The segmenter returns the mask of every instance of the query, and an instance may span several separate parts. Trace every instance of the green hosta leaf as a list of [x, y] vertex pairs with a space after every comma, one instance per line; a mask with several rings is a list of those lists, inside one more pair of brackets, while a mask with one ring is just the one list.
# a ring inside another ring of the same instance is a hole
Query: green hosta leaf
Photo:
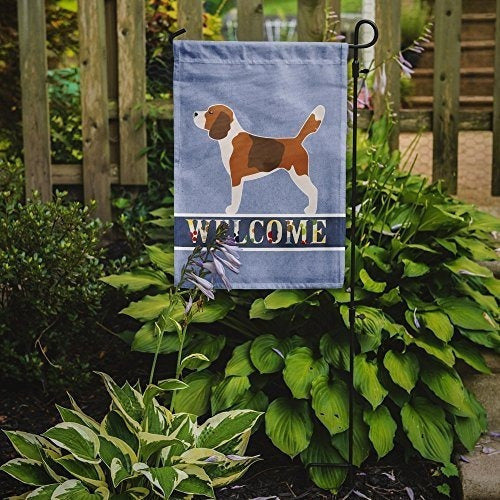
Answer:
[[145, 476], [149, 481], [156, 494], [163, 498], [169, 498], [181, 481], [188, 478], [188, 474], [171, 466], [157, 467], [149, 467], [147, 464], [139, 462], [133, 466], [135, 471]]
[[[381, 310], [372, 307], [360, 305], [356, 307], [355, 330], [358, 336], [358, 340], [361, 346], [362, 352], [367, 352], [375, 350], [381, 345], [382, 331], [387, 321], [386, 317]], [[340, 311], [345, 324], [349, 329], [349, 310], [347, 306], [341, 306]]]
[[145, 245], [149, 257], [152, 262], [158, 266], [161, 270], [173, 275], [174, 271], [174, 254], [172, 251], [168, 252], [164, 251], [157, 245], [150, 245], [152, 246]]
[[151, 455], [167, 447], [175, 445], [182, 445], [183, 442], [170, 435], [153, 434], [148, 432], [139, 432], [138, 436], [140, 444], [140, 451], [139, 455], [141, 460], [147, 461]]
[[203, 354], [201, 353], [192, 353], [194, 354], [190, 354], [184, 358], [181, 362], [180, 367], [182, 369], [186, 367], [186, 365], [192, 363], [196, 362], [200, 362], [200, 361], [204, 363], [206, 362], [210, 362], [209, 358]]
[[100, 488], [93, 493], [90, 492], [79, 480], [71, 479], [61, 484], [53, 491], [51, 500], [107, 500], [109, 497], [109, 492], [107, 488]]
[[[320, 429], [316, 429], [309, 445], [300, 455], [302, 461], [306, 466], [315, 463], [328, 463], [337, 464], [342, 463], [342, 458], [335, 448], [331, 445], [328, 434], [324, 431]], [[309, 470], [309, 476], [318, 487], [336, 494], [343, 483], [347, 475], [347, 469], [338, 467], [311, 467]]]
[[[128, 478], [132, 473], [132, 465], [138, 461], [136, 454], [125, 442], [117, 438], [110, 436], [104, 436], [99, 436], [100, 446], [100, 450], [99, 454], [103, 461], [112, 472], [114, 472], [112, 479], [115, 487], [124, 479]], [[117, 470], [116, 459], [118, 462], [118, 472]]]
[[40, 452], [41, 448], [49, 449], [57, 453], [61, 453], [57, 447], [53, 446], [51, 442], [40, 436], [20, 431], [10, 431], [4, 430], [4, 432], [17, 452], [24, 458], [40, 461], [42, 460], [42, 456]]
[[208, 371], [203, 371], [190, 374], [183, 379], [189, 387], [181, 391], [175, 392], [173, 396], [173, 406], [176, 412], [182, 412], [191, 413], [198, 416], [205, 414], [208, 410], [211, 391], [212, 386], [214, 382], [214, 375]]
[[95, 488], [102, 487], [106, 487], [106, 479], [103, 470], [99, 465], [95, 464], [86, 463], [76, 459], [72, 455], [68, 455], [54, 460], [67, 471], [71, 474], [70, 475]]
[[482, 308], [496, 315], [498, 308], [497, 301], [494, 296], [489, 295], [485, 295], [471, 287], [468, 283], [462, 280], [457, 283], [456, 289], [462, 294], [467, 296], [471, 298]]
[[406, 351], [405, 353], [389, 350], [386, 354], [383, 361], [385, 367], [388, 371], [392, 380], [398, 385], [410, 393], [418, 381], [419, 369], [419, 365], [417, 357], [412, 352]]
[[263, 299], [258, 297], [252, 304], [249, 313], [249, 319], [255, 319], [270, 320], [276, 317], [280, 313], [277, 311], [268, 309], [267, 310]]
[[282, 369], [284, 365], [284, 359], [290, 350], [297, 346], [298, 338], [294, 337], [282, 340], [277, 339], [274, 335], [267, 334], [257, 337], [252, 343], [250, 349], [250, 357], [253, 364], [261, 373], [273, 373]]
[[400, 293], [400, 288], [397, 286], [386, 293], [382, 295], [378, 298], [379, 303], [384, 307], [391, 307], [401, 302], [402, 300]]
[[481, 353], [475, 348], [473, 344], [465, 340], [458, 340], [452, 343], [452, 348], [456, 356], [464, 361], [479, 372], [488, 374], [491, 373], [491, 370], [486, 363]]
[[248, 376], [254, 372], [255, 368], [252, 363], [250, 357], [250, 348], [253, 341], [248, 341], [236, 347], [233, 351], [232, 357], [228, 362], [226, 366], [225, 373], [226, 377], [229, 376]]
[[454, 332], [454, 328], [449, 319], [447, 315], [442, 312], [438, 311], [429, 311], [425, 312], [419, 313], [419, 316], [424, 326], [434, 333], [436, 337], [444, 342], [449, 342], [452, 337]]
[[53, 482], [53, 479], [49, 476], [40, 462], [35, 460], [22, 458], [15, 458], [2, 465], [0, 470], [10, 475], [16, 479], [26, 484], [36, 486], [49, 484]]
[[454, 416], [454, 428], [462, 444], [466, 447], [469, 452], [474, 450], [476, 444], [482, 432], [481, 426], [476, 416], [464, 417]]
[[64, 422], [71, 422], [78, 423], [82, 425], [86, 426], [93, 430], [98, 432], [99, 428], [99, 423], [90, 417], [84, 414], [83, 412], [72, 409], [65, 408], [56, 404], [56, 407], [61, 417]]
[[[209, 448], [217, 450], [231, 442], [240, 436], [249, 437], [251, 431], [258, 421], [262, 413], [251, 410], [234, 410], [220, 413], [210, 418], [198, 428], [196, 442], [197, 447], [204, 448]], [[246, 443], [244, 448], [238, 446], [236, 451], [240, 454], [244, 453], [246, 448]]]
[[457, 251], [457, 247], [455, 243], [453, 241], [443, 238], [433, 238], [436, 243], [444, 248], [454, 255], [456, 255]]
[[333, 333], [328, 332], [323, 335], [320, 340], [320, 352], [326, 361], [337, 369], [347, 371], [349, 370], [349, 340], [347, 335], [344, 330]]
[[[348, 303], [350, 300], [350, 292], [343, 288], [341, 289], [327, 289], [328, 293], [333, 296], [336, 302], [342, 304]], [[355, 300], [361, 300], [365, 299], [368, 295], [363, 289], [357, 288], [355, 290]]]
[[495, 278], [490, 278], [488, 279], [483, 279], [482, 282], [483, 286], [494, 296], [498, 299], [500, 299], [500, 280]]
[[12, 500], [24, 498], [34, 500], [52, 500], [52, 495], [59, 485], [58, 483], [55, 484], [45, 485], [37, 488], [30, 493], [26, 497], [20, 496], [22, 497], [10, 497]]
[[[353, 462], [356, 466], [360, 466], [366, 459], [369, 455], [370, 451], [370, 443], [368, 435], [368, 428], [364, 422], [361, 411], [356, 409], [354, 413], [353, 434]], [[349, 431], [347, 430], [331, 437], [331, 441], [333, 445], [339, 452], [344, 460], [348, 460], [349, 455], [348, 448], [349, 450], [348, 439]]]
[[212, 323], [223, 319], [235, 306], [235, 305], [231, 298], [226, 295], [218, 294], [217, 298], [208, 302], [204, 305], [202, 310], [199, 310], [193, 314], [192, 321], [194, 323]]
[[200, 370], [206, 368], [219, 357], [220, 354], [226, 343], [226, 338], [222, 335], [211, 335], [204, 332], [200, 335], [195, 337], [186, 352], [189, 354], [200, 353], [206, 357], [206, 361], [195, 359], [188, 360], [184, 365], [184, 367], [192, 370]]
[[196, 436], [196, 428], [197, 424], [195, 415], [183, 413], [178, 413], [173, 415], [168, 431], [170, 436], [180, 440], [184, 444], [174, 445], [176, 444], [162, 450], [161, 455], [163, 465], [172, 465], [172, 458], [180, 456], [185, 451], [186, 447], [185, 443], [188, 443], [188, 448], [195, 446]]
[[445, 206], [442, 207], [437, 205], [431, 204], [427, 208], [420, 222], [418, 229], [420, 231], [427, 231], [444, 230], [463, 227], [467, 224], [464, 219], [451, 213], [447, 212]]
[[97, 457], [99, 450], [99, 441], [97, 435], [87, 427], [73, 422], [64, 422], [58, 424], [45, 432], [43, 435], [51, 440], [57, 446], [65, 449], [71, 452], [75, 457], [84, 462], [95, 463], [99, 461]]
[[378, 378], [378, 367], [376, 361], [368, 361], [366, 358], [366, 354], [359, 354], [355, 356], [354, 363], [354, 385], [357, 391], [371, 404], [373, 409], [374, 409], [381, 404], [388, 392], [381, 384]]
[[391, 270], [391, 266], [389, 262], [390, 258], [388, 251], [384, 248], [373, 245], [368, 245], [370, 246], [365, 247], [362, 252], [364, 257], [373, 261], [380, 269], [386, 273], [389, 273]]
[[132, 342], [131, 349], [134, 351], [149, 353], [154, 354], [158, 350], [159, 354], [167, 354], [178, 351], [179, 347], [179, 341], [178, 336], [165, 333], [161, 339], [159, 348], [158, 345], [160, 339], [157, 331], [155, 327], [155, 322], [151, 321], [144, 324], [136, 333]]
[[276, 447], [293, 458], [307, 448], [311, 439], [313, 430], [313, 424], [310, 416], [309, 407], [307, 401], [293, 399], [281, 397], [273, 401], [269, 406], [265, 416], [265, 421], [266, 433]]
[[447, 365], [451, 367], [455, 364], [455, 358], [451, 347], [441, 341], [433, 336], [429, 335], [420, 335], [419, 337], [415, 337], [411, 340], [415, 345], [426, 351], [429, 354], [433, 356], [441, 361]]
[[415, 262], [408, 259], [402, 259], [404, 267], [403, 277], [413, 278], [422, 276], [426, 274], [430, 271], [430, 267], [427, 264], [419, 262]]
[[449, 464], [453, 445], [453, 438], [451, 428], [445, 417], [445, 414], [441, 407], [422, 397], [416, 397], [404, 405], [401, 411], [401, 415], [403, 427], [414, 448], [417, 449], [424, 458], [445, 464]]
[[468, 339], [476, 344], [480, 345], [497, 350], [500, 350], [500, 333], [496, 332], [478, 331], [472, 331], [460, 328], [460, 333]]
[[238, 401], [233, 407], [233, 409], [249, 409], [261, 412], [265, 412], [269, 404], [269, 400], [267, 396], [263, 391], [259, 391], [255, 392], [249, 389]]
[[455, 408], [459, 411], [461, 416], [467, 416], [474, 415], [473, 411], [470, 406], [462, 381], [457, 373], [454, 369], [447, 367], [435, 362], [427, 362], [425, 368], [421, 373], [421, 379], [435, 395]]
[[481, 241], [475, 238], [464, 238], [456, 236], [454, 239], [460, 246], [471, 253], [473, 259], [477, 261], [486, 260], [494, 260], [498, 258], [496, 252], [491, 248]]
[[314, 379], [319, 376], [328, 374], [329, 367], [326, 361], [322, 358], [314, 360], [312, 350], [306, 347], [300, 347], [293, 350], [286, 356], [285, 363], [285, 367], [283, 371], [283, 377], [285, 382], [290, 389], [294, 397], [298, 399], [308, 399], [310, 396], [311, 385]]
[[437, 302], [456, 326], [471, 330], [475, 330], [498, 331], [498, 326], [494, 320], [489, 315], [473, 302], [467, 299], [454, 297], [437, 299]]
[[375, 410], [365, 410], [363, 415], [365, 423], [369, 426], [369, 438], [373, 445], [378, 455], [379, 459], [383, 457], [393, 449], [394, 445], [394, 439], [397, 428], [397, 425], [386, 406], [382, 405]]
[[116, 288], [124, 287], [129, 292], [135, 292], [147, 289], [151, 286], [153, 286], [161, 290], [164, 290], [171, 286], [163, 272], [146, 269], [134, 269], [133, 271], [127, 272], [117, 275], [112, 275], [101, 278], [100, 280]]
[[232, 376], [224, 379], [218, 384], [214, 388], [212, 392], [211, 403], [212, 414], [215, 414], [230, 407], [241, 398], [250, 387], [250, 382], [247, 376]]
[[139, 423], [141, 421], [144, 413], [144, 405], [142, 395], [127, 382], [121, 388], [116, 384], [111, 377], [101, 372], [96, 372], [101, 376], [105, 384], [107, 390], [118, 410], [134, 429], [138, 430], [142, 429]]
[[361, 269], [359, 275], [360, 278], [364, 286], [364, 289], [370, 292], [377, 293], [382, 293], [385, 289], [387, 282], [377, 282], [373, 280], [365, 269]]
[[171, 306], [170, 295], [168, 294], [161, 294], [157, 295], [151, 296], [148, 295], [136, 302], [131, 302], [128, 307], [125, 308], [120, 311], [121, 314], [125, 314], [135, 319], [142, 321], [148, 321], [156, 318], [166, 309]]
[[444, 264], [449, 270], [458, 275], [477, 276], [485, 278], [492, 277], [493, 275], [492, 271], [480, 265], [464, 256], [462, 256], [452, 261]]
[[316, 415], [322, 424], [327, 428], [331, 435], [345, 431], [348, 427], [349, 410], [348, 409], [348, 390], [346, 385], [342, 380], [338, 379], [331, 381], [328, 380], [328, 376], [319, 376], [313, 381], [311, 393], [312, 399], [312, 407]]
[[303, 291], [299, 290], [282, 290], [274, 290], [272, 293], [265, 297], [264, 302], [266, 309], [274, 310], [276, 309], [287, 308], [302, 302], [307, 298], [307, 294]]
[[105, 436], [111, 436], [119, 439], [124, 442], [136, 453], [138, 452], [139, 444], [136, 434], [130, 430], [123, 416], [115, 410], [113, 410], [106, 415], [101, 424], [101, 434]]
[[188, 478], [184, 479], [177, 485], [176, 490], [189, 495], [199, 495], [210, 498], [215, 498], [211, 479], [202, 467], [191, 464], [177, 464], [173, 467], [189, 475]]

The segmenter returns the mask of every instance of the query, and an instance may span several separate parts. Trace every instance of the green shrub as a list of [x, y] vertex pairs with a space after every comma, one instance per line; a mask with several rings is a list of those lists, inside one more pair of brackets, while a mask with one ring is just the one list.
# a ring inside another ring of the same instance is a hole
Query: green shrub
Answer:
[[[428, 185], [424, 178], [410, 173], [399, 152], [390, 153], [387, 139], [391, 125], [385, 118], [375, 124], [359, 143], [358, 189], [357, 264], [356, 283], [355, 434], [354, 461], [358, 466], [371, 455], [381, 458], [397, 447], [448, 466], [453, 448], [457, 442], [472, 450], [486, 423], [484, 409], [464, 386], [456, 368], [457, 362], [465, 362], [478, 372], [490, 372], [478, 347], [500, 350], [500, 333], [498, 327], [500, 286], [489, 270], [476, 262], [496, 259], [489, 232], [500, 230], [500, 221], [447, 195], [439, 183]], [[194, 371], [183, 379], [189, 386], [174, 401], [175, 410], [201, 414], [239, 408], [266, 411], [265, 430], [277, 448], [291, 456], [299, 455], [304, 464], [322, 461], [347, 461], [348, 397], [348, 290], [249, 292], [220, 294], [192, 319], [200, 329], [189, 332], [186, 349], [207, 356], [188, 367]], [[153, 325], [169, 305], [173, 256], [168, 246], [161, 244], [147, 247], [151, 266], [107, 279], [116, 286], [123, 285], [137, 297], [123, 312], [144, 324], [133, 336], [132, 349], [152, 353], [159, 342]], [[343, 468], [311, 468], [311, 478], [321, 487], [336, 492], [346, 476]], [[227, 339], [236, 345], [222, 373], [216, 373], [212, 365], [221, 356]], [[178, 345], [174, 330], [162, 337], [160, 353], [176, 352]], [[204, 324], [219, 321], [218, 328], [204, 333]], [[351, 246], [346, 253], [348, 283]], [[160, 219], [171, 223], [171, 215], [167, 210]], [[159, 282], [157, 273], [161, 271], [166, 278]]]
[[425, 0], [407, 0], [402, 4], [401, 19], [401, 48], [404, 49], [412, 45], [414, 41], [420, 37], [430, 17], [430, 10], [429, 6]]
[[[98, 310], [104, 286], [97, 279], [102, 275], [101, 252], [99, 244], [104, 225], [91, 217], [91, 210], [76, 203], [64, 203], [64, 193], [58, 193], [54, 201], [42, 204], [37, 198], [22, 205], [17, 198], [22, 194], [16, 191], [15, 182], [0, 186], [0, 190], [4, 195], [0, 208], [0, 377], [27, 382], [41, 379], [50, 385], [80, 378], [78, 354], [68, 351], [68, 346], [78, 336], [84, 334], [89, 323]], [[11, 173], [6, 180], [19, 177], [19, 173]], [[15, 172], [22, 164], [18, 163], [10, 168]]]
[[40, 436], [18, 431], [6, 431], [7, 436], [20, 456], [4, 464], [1, 469], [23, 483], [36, 487], [28, 497], [37, 499], [56, 498], [106, 499], [181, 498], [194, 495], [214, 498], [213, 488], [226, 485], [238, 479], [259, 458], [244, 456], [251, 433], [261, 414], [251, 410], [240, 410], [221, 413], [199, 425], [194, 415], [183, 413], [174, 414], [158, 402], [157, 398], [168, 391], [183, 391], [187, 385], [178, 380], [169, 379], [148, 385], [143, 393], [138, 385], [132, 386], [127, 383], [120, 387], [107, 375], [101, 374], [112, 401], [111, 409], [100, 423], [84, 413], [71, 398], [72, 408], [57, 407], [63, 421], [49, 429]]

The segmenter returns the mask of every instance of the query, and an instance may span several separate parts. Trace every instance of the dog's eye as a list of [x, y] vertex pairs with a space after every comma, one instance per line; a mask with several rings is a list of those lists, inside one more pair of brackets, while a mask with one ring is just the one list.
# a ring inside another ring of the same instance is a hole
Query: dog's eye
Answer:
[[213, 114], [213, 111], [211, 110], [208, 111], [209, 114]]

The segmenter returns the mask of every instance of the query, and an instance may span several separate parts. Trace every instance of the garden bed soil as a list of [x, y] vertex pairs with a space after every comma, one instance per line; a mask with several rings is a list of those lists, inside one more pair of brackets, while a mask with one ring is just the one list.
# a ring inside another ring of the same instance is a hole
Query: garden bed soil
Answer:
[[[436, 464], [420, 459], [414, 459], [407, 463], [402, 456], [392, 455], [379, 464], [366, 464], [356, 473], [353, 491], [345, 485], [336, 497], [317, 488], [309, 479], [299, 460], [291, 461], [273, 446], [263, 432], [259, 431], [253, 436], [248, 453], [261, 455], [263, 460], [255, 464], [245, 476], [232, 485], [218, 490], [216, 495], [219, 500], [280, 499], [332, 499], [336, 498], [403, 499], [433, 499], [446, 498], [437, 493], [436, 486], [443, 483], [443, 477], [436, 474]], [[0, 428], [7, 430], [22, 430], [39, 434], [60, 420], [54, 403], [68, 406], [68, 400], [63, 391], [56, 397], [47, 396], [39, 386], [14, 385], [3, 380], [0, 387]], [[97, 371], [104, 371], [121, 382], [127, 373], [132, 381], [137, 378], [146, 381], [152, 356], [132, 352], [118, 339], [108, 334], [96, 334], [95, 342], [87, 343], [88, 349], [95, 349], [95, 344], [100, 346], [91, 365]], [[96, 374], [92, 383], [72, 392], [84, 411], [98, 419], [103, 417], [109, 406], [109, 397]], [[0, 473], [0, 498], [23, 493], [27, 488], [5, 474]], [[0, 464], [16, 456], [3, 432], [0, 436]], [[460, 498], [456, 484], [450, 498]], [[160, 363], [158, 377], [163, 376], [162, 372], [168, 372]]]

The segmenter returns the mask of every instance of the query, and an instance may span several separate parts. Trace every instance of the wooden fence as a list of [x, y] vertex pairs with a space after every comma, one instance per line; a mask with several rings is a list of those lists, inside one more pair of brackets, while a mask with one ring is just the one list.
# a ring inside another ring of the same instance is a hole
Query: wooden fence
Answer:
[[[51, 164], [49, 117], [46, 77], [47, 72], [44, 0], [18, 0], [24, 145], [27, 196], [37, 189], [45, 201], [51, 198], [53, 185], [83, 185], [85, 202], [95, 198], [98, 204], [97, 215], [106, 220], [111, 219], [110, 184], [141, 185], [147, 183], [147, 163], [143, 153], [146, 146], [146, 131], [143, 123], [153, 106], [156, 119], [172, 119], [172, 102], [149, 103], [145, 101], [145, 0], [79, 0], [78, 11], [79, 24], [83, 152], [83, 164], [62, 165]], [[494, 137], [492, 194], [500, 196], [500, 0], [497, 0], [494, 103], [493, 112], [459, 111], [459, 104], [461, 0], [434, 0], [435, 27], [434, 70], [434, 99], [432, 111], [399, 110], [400, 68], [394, 60], [386, 63], [387, 84], [386, 92], [394, 102], [394, 110], [400, 117], [391, 139], [392, 146], [397, 148], [399, 132], [432, 130], [434, 138], [433, 178], [443, 178], [452, 192], [457, 192], [458, 130], [493, 130]], [[400, 50], [400, 22], [401, 0], [376, 1], [376, 20], [380, 29], [380, 38], [375, 51], [376, 66]], [[328, 11], [341, 12], [341, 0], [298, 0], [297, 31], [299, 41], [321, 41]], [[238, 16], [238, 40], [264, 40], [263, 0], [237, 0]], [[187, 28], [186, 38], [202, 39], [202, 0], [178, 0], [178, 25]], [[384, 96], [374, 96], [375, 115], [385, 108]], [[361, 124], [370, 118], [364, 113]]]

